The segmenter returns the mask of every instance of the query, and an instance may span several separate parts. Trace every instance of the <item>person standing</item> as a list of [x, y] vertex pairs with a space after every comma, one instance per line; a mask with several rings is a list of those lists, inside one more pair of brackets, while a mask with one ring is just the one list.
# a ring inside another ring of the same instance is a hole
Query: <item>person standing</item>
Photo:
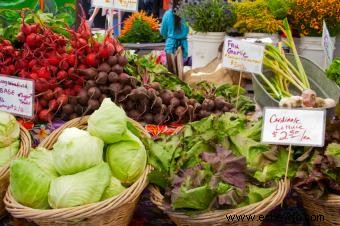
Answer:
[[176, 10], [179, 6], [179, 1], [181, 0], [173, 0], [172, 8], [166, 11], [166, 12], [163, 17], [160, 32], [162, 36], [166, 39], [165, 46], [165, 52], [169, 54], [174, 54], [179, 47], [181, 47], [183, 52], [183, 57], [186, 59], [188, 56], [188, 45], [187, 36], [189, 32], [189, 28], [185, 20], [181, 18], [177, 15], [175, 13]]

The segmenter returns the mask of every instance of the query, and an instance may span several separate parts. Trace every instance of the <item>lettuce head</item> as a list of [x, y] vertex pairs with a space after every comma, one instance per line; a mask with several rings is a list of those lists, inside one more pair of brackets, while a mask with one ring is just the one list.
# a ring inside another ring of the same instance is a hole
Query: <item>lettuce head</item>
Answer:
[[106, 188], [103, 195], [101, 200], [105, 200], [113, 197], [118, 195], [124, 191], [126, 189], [117, 178], [113, 177], [111, 177], [110, 185]]
[[76, 174], [63, 176], [54, 179], [51, 183], [50, 189], [48, 193], [48, 201], [52, 208], [61, 208], [74, 207], [97, 202], [100, 201], [105, 189], [109, 186], [111, 176], [110, 169], [107, 163], [102, 162], [102, 163], [96, 166]]
[[40, 169], [46, 173], [51, 175], [55, 177], [59, 176], [58, 175], [53, 159], [52, 152], [42, 147], [38, 147], [35, 149], [31, 150], [31, 151], [27, 160], [36, 164]]
[[16, 120], [14, 116], [8, 113], [0, 111], [0, 148], [9, 146], [11, 144], [19, 138], [20, 132], [20, 126], [18, 122]]
[[110, 98], [105, 98], [102, 103], [99, 109], [94, 112], [89, 118], [88, 123], [88, 127], [87, 129], [91, 135], [95, 136], [101, 139], [106, 143], [109, 144], [117, 142], [123, 140], [124, 135], [126, 134], [127, 128], [127, 117], [125, 111], [112, 102]]
[[54, 177], [51, 175], [46, 173], [40, 169], [38, 165], [26, 159], [18, 159], [12, 161], [10, 168], [10, 190], [12, 195], [16, 201], [28, 207], [39, 209], [49, 209], [48, 194], [51, 181]]
[[20, 142], [21, 141], [17, 140], [15, 141], [9, 145], [10, 146], [0, 148], [0, 167], [3, 166], [9, 162], [17, 153], [20, 147]]
[[132, 139], [128, 141], [123, 141], [119, 142], [109, 145], [106, 151], [106, 160], [109, 164], [111, 169], [112, 175], [118, 179], [124, 184], [131, 184], [139, 178], [143, 172], [145, 168], [147, 160], [147, 156], [145, 148], [142, 142], [136, 136], [129, 132]]
[[75, 128], [69, 128], [64, 130], [53, 147], [54, 149], [52, 156], [54, 161], [57, 172], [61, 175], [68, 175], [77, 173], [90, 168], [99, 164], [103, 161], [103, 149], [104, 145], [103, 141], [96, 137], [92, 136], [86, 131]]

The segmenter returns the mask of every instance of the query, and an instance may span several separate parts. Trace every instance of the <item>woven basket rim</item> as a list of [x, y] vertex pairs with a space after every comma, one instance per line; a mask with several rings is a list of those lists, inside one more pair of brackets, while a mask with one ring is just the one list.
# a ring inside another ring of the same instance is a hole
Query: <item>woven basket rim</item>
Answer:
[[293, 189], [298, 192], [298, 194], [302, 196], [303, 198], [313, 202], [313, 203], [317, 203], [324, 206], [332, 206], [340, 208], [340, 195], [336, 195], [336, 194], [329, 193], [318, 199], [315, 198], [311, 196], [306, 194], [303, 190], [295, 188]]
[[[29, 152], [31, 147], [31, 143], [32, 143], [30, 134], [27, 129], [20, 124], [20, 147], [16, 155], [13, 159], [15, 159], [23, 156], [27, 156]], [[4, 165], [4, 166], [0, 168], [0, 180], [5, 177], [9, 176], [10, 168], [10, 160], [9, 162]]]
[[[55, 209], [49, 209], [45, 210], [39, 209], [34, 209], [23, 205], [17, 202], [12, 196], [9, 188], [4, 199], [7, 211], [11, 213], [15, 217], [28, 219], [32, 220], [46, 218], [44, 219], [63, 220], [75, 220], [75, 221], [103, 214], [110, 210], [115, 209], [122, 206], [126, 203], [130, 203], [139, 198], [140, 194], [148, 184], [148, 175], [151, 170], [151, 166], [147, 165], [139, 179], [136, 181], [119, 195], [99, 202], [93, 203], [75, 207]], [[83, 117], [74, 119], [67, 122], [62, 126], [55, 130], [44, 140], [43, 140], [39, 146], [48, 147], [49, 143], [54, 143], [65, 128], [85, 126], [89, 117], [88, 115]], [[149, 133], [145, 129], [132, 119], [129, 119], [144, 136], [150, 137]]]
[[[149, 189], [151, 193], [151, 200], [157, 207], [165, 212], [170, 216], [176, 218], [186, 219], [189, 223], [192, 220], [196, 221], [202, 219], [209, 219], [214, 222], [214, 217], [218, 217], [220, 221], [222, 216], [230, 215], [251, 214], [256, 215], [257, 211], [263, 212], [264, 208], [271, 209], [280, 204], [288, 193], [290, 189], [290, 181], [279, 180], [277, 186], [277, 190], [268, 197], [259, 202], [243, 207], [232, 209], [218, 210], [208, 211], [210, 212], [199, 213], [195, 215], [187, 215], [185, 212], [169, 210], [164, 207], [165, 202], [164, 197], [161, 193], [159, 188], [155, 185], [149, 185]], [[158, 200], [152, 197], [154, 196], [158, 197]], [[271, 201], [274, 200], [274, 202]]]

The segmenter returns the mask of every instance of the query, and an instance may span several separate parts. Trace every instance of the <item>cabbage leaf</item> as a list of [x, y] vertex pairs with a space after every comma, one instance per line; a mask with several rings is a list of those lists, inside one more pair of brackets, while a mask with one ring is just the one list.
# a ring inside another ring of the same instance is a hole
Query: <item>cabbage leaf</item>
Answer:
[[54, 145], [53, 158], [57, 172], [61, 175], [68, 175], [77, 173], [90, 168], [97, 165], [103, 161], [103, 151], [104, 145], [103, 141], [96, 137], [92, 136], [86, 131], [81, 130], [76, 128], [68, 128], [63, 131]]
[[109, 186], [110, 182], [111, 175], [109, 167], [107, 163], [103, 163], [82, 172], [76, 174], [58, 177], [52, 181], [48, 195], [48, 201], [52, 208], [63, 208], [79, 206], [87, 204], [94, 203], [100, 201], [105, 189]]
[[42, 147], [38, 147], [35, 149], [31, 150], [30, 155], [29, 153], [28, 161], [30, 161], [34, 163], [43, 171], [47, 174], [48, 174], [54, 177], [57, 177], [58, 175], [53, 159], [52, 151], [50, 151]]
[[91, 135], [95, 136], [103, 140], [107, 144], [115, 143], [122, 140], [127, 131], [127, 117], [125, 111], [112, 102], [110, 98], [105, 98], [102, 103], [99, 109], [94, 112], [88, 119], [88, 127], [87, 129]]
[[10, 168], [10, 190], [12, 195], [16, 201], [28, 207], [39, 209], [49, 209], [48, 195], [50, 184], [53, 178], [51, 175], [47, 174], [43, 171], [34, 163], [25, 159], [18, 159], [12, 161]]
[[142, 142], [136, 136], [131, 133], [130, 136], [133, 137], [131, 141], [123, 141], [109, 145], [106, 152], [106, 160], [109, 164], [111, 169], [112, 175], [118, 179], [124, 184], [131, 184], [137, 180], [141, 175], [144, 171], [146, 164], [147, 160], [147, 156], [145, 148]]
[[3, 166], [9, 162], [17, 153], [20, 147], [20, 142], [18, 139], [11, 144], [9, 146], [0, 148], [0, 166]]
[[105, 200], [113, 197], [118, 195], [124, 191], [126, 189], [117, 178], [113, 177], [111, 177], [110, 185], [106, 188], [103, 195], [101, 200]]
[[0, 148], [9, 146], [11, 144], [19, 138], [20, 134], [20, 126], [18, 122], [16, 120], [14, 116], [8, 113], [0, 111]]

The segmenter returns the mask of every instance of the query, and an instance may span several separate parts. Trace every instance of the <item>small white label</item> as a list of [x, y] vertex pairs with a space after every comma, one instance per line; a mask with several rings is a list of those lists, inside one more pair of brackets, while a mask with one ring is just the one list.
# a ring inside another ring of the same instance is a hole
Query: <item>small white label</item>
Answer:
[[292, 145], [299, 146], [312, 146], [321, 147], [324, 145], [325, 125], [325, 118], [326, 112], [325, 110], [303, 109], [295, 109], [273, 108], [265, 108], [264, 115], [264, 120], [262, 132], [262, 142], [270, 144]]
[[33, 118], [34, 89], [34, 84], [33, 80], [24, 79], [6, 76], [0, 76], [0, 111], [3, 111], [11, 113], [15, 115], [24, 117], [29, 118]]
[[262, 73], [262, 66], [264, 54], [265, 47], [263, 45], [259, 45], [236, 39], [228, 37], [225, 38], [224, 47], [223, 66], [234, 70], [243, 71], [253, 73], [258, 73], [256, 74]]
[[114, 0], [114, 8], [122, 11], [129, 11], [131, 12], [138, 11], [138, 1], [136, 0]]
[[114, 0], [93, 0], [93, 6], [97, 7], [106, 8], [113, 9], [114, 7]]
[[323, 22], [323, 26], [322, 41], [322, 45], [324, 49], [325, 53], [327, 57], [328, 62], [331, 63], [333, 59], [334, 48], [334, 44], [331, 39], [331, 37], [326, 24], [324, 20]]

